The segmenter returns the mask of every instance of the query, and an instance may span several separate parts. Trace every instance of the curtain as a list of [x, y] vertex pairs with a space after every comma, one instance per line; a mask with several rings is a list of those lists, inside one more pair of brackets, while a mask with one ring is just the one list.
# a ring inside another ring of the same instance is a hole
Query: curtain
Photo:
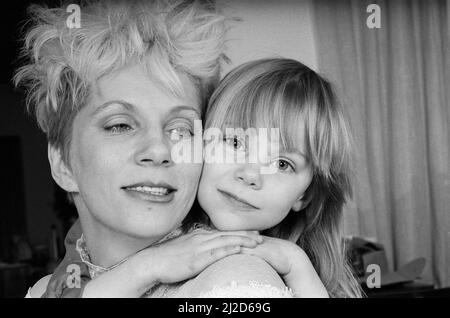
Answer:
[[[312, 2], [314, 27], [319, 71], [333, 82], [350, 119], [354, 135], [355, 163], [354, 197], [345, 210], [346, 233], [374, 238], [384, 245], [391, 271], [418, 257], [425, 257], [427, 262], [422, 277], [439, 287], [450, 286], [450, 12], [450, 1], [411, 1], [317, 0]], [[374, 11], [366, 12], [369, 4], [378, 4], [380, 11], [380, 28], [369, 28], [366, 21]]]

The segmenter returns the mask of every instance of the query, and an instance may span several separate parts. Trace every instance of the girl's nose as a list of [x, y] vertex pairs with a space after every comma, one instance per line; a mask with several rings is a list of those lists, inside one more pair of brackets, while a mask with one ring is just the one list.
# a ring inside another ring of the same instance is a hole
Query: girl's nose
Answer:
[[149, 166], [163, 166], [168, 167], [174, 164], [171, 158], [171, 148], [170, 143], [165, 137], [162, 131], [158, 132], [153, 131], [144, 136], [140, 142], [137, 150], [135, 156], [135, 160], [138, 165]]
[[249, 186], [254, 189], [257, 190], [261, 189], [262, 185], [262, 180], [258, 165], [254, 164], [247, 164], [237, 169], [234, 173], [234, 178], [239, 182], [241, 182], [248, 186]]

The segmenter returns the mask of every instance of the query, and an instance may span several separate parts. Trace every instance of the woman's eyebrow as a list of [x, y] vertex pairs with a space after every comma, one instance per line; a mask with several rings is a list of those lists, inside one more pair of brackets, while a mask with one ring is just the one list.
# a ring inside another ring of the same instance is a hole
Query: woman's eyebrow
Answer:
[[97, 107], [93, 113], [94, 116], [103, 111], [112, 105], [116, 104], [121, 106], [128, 110], [133, 112], [136, 111], [136, 107], [134, 105], [123, 100], [112, 100], [104, 103]]
[[171, 109], [168, 115], [169, 116], [176, 114], [182, 111], [186, 111], [195, 112], [199, 119], [201, 119], [201, 114], [199, 110], [191, 106], [183, 105], [179, 105], [181, 106], [176, 106], [175, 108]]

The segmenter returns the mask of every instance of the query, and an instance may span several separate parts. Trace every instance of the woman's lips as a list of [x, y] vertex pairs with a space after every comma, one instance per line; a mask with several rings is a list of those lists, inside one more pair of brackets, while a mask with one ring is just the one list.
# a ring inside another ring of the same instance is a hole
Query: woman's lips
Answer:
[[149, 202], [162, 203], [167, 203], [171, 202], [174, 198], [176, 190], [163, 187], [135, 186], [128, 186], [130, 187], [125, 187], [121, 188], [130, 196], [142, 200]]
[[218, 189], [218, 191], [227, 202], [236, 207], [241, 208], [248, 210], [259, 210], [259, 208], [255, 206], [233, 194], [226, 191], [225, 191]]

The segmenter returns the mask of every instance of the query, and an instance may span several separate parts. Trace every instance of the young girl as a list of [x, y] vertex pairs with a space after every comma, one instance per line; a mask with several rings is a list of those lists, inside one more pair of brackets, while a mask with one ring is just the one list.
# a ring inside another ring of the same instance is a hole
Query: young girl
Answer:
[[[256, 230], [265, 235], [262, 243], [252, 247], [240, 247], [241, 253], [255, 255], [263, 259], [276, 270], [296, 297], [360, 297], [361, 293], [347, 263], [341, 231], [342, 207], [351, 192], [349, 173], [350, 136], [345, 121], [330, 84], [316, 73], [297, 61], [286, 59], [265, 59], [247, 63], [231, 71], [221, 82], [212, 96], [207, 110], [205, 130], [216, 128], [223, 134], [214, 140], [205, 140], [205, 161], [198, 191], [198, 201], [210, 219], [191, 213], [188, 217], [189, 221], [200, 220], [213, 228], [223, 231], [238, 230]], [[207, 280], [209, 275], [199, 275], [197, 282], [186, 287], [180, 295], [199, 295], [209, 297], [221, 297], [247, 295], [248, 286], [206, 284], [201, 280]], [[245, 138], [243, 134], [235, 133], [227, 134], [227, 128], [258, 129], [279, 128], [279, 138]], [[132, 284], [105, 272], [102, 283], [96, 283], [96, 288], [123, 288], [122, 284]], [[278, 149], [278, 154], [273, 157], [271, 152], [260, 152], [256, 162], [248, 161], [263, 141]], [[245, 159], [240, 162], [216, 162], [209, 155], [221, 152], [232, 153], [231, 157]], [[180, 237], [161, 244], [174, 244]], [[257, 296], [258, 292], [249, 294], [253, 297]], [[177, 281], [167, 277], [165, 281]], [[145, 255], [145, 250], [136, 254]], [[127, 272], [136, 270], [128, 267]], [[141, 257], [141, 262], [145, 262], [145, 257]], [[115, 269], [125, 266], [126, 262]]]
[[[300, 62], [287, 59], [265, 59], [247, 63], [233, 70], [221, 82], [211, 98], [207, 111], [205, 129], [213, 127], [218, 128], [224, 133], [221, 141], [206, 142], [205, 153], [212, 154], [219, 148], [226, 149], [222, 152], [235, 151], [235, 155], [247, 158], [246, 163], [209, 163], [206, 155], [199, 187], [198, 200], [214, 227], [220, 230], [257, 230], [266, 235], [263, 243], [251, 249], [243, 247], [242, 252], [259, 256], [273, 266], [296, 295], [321, 295], [320, 284], [314, 280], [315, 276], [302, 254], [306, 252], [329, 295], [333, 297], [361, 297], [358, 285], [347, 263], [341, 232], [342, 207], [346, 199], [351, 193], [349, 174], [350, 135], [330, 83]], [[258, 163], [250, 163], [248, 159], [259, 147], [248, 143], [248, 134], [226, 135], [227, 128], [240, 128], [244, 130], [251, 128], [280, 128], [279, 145], [269, 140], [272, 146], [279, 147], [279, 154], [273, 157], [268, 154], [259, 158]], [[271, 167], [276, 168], [274, 173], [264, 173], [263, 167]]]

